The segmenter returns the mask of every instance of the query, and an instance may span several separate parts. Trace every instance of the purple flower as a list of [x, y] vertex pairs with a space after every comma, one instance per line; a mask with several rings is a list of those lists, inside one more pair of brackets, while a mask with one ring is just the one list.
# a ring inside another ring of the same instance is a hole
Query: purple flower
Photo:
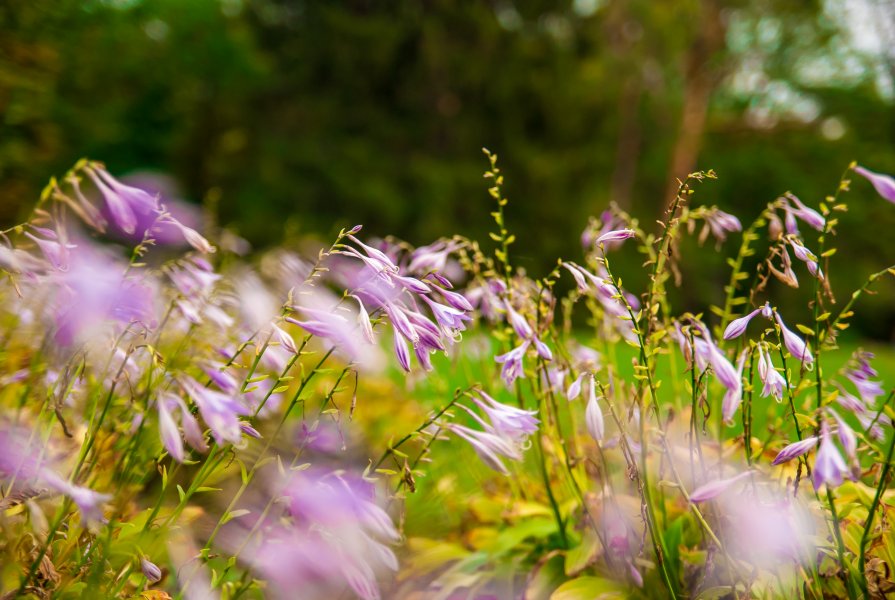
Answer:
[[585, 423], [589, 434], [595, 441], [600, 442], [604, 436], [604, 421], [603, 414], [597, 401], [596, 386], [592, 380], [590, 387], [589, 396], [585, 412]]
[[156, 402], [158, 411], [159, 429], [159, 435], [164, 446], [173, 459], [182, 463], [184, 459], [184, 450], [181, 435], [168, 406], [168, 401], [164, 396], [160, 396]]
[[[794, 204], [795, 208], [789, 206], [785, 207], [788, 216], [793, 215], [797, 217], [814, 229], [822, 232], [826, 223], [823, 216], [815, 210], [810, 208], [805, 205], [792, 193], [786, 193], [785, 198]], [[798, 234], [797, 227], [794, 231], [788, 231], [792, 234]]]
[[837, 424], [837, 436], [841, 444], [847, 455], [852, 461], [856, 461], [857, 440], [854, 432], [850, 426], [844, 421], [836, 411], [827, 406], [827, 412], [834, 417]]
[[783, 396], [783, 390], [787, 387], [785, 378], [775, 369], [770, 354], [766, 352], [763, 345], [758, 345], [758, 351], [759, 355], [758, 368], [760, 379], [763, 382], [762, 397], [767, 397], [771, 395], [779, 402]]
[[539, 422], [535, 416], [537, 411], [529, 411], [501, 403], [482, 391], [477, 391], [477, 396], [473, 396], [473, 401], [486, 415], [489, 419], [494, 432], [507, 438], [518, 444], [523, 443], [529, 436], [537, 431]]
[[859, 166], [854, 169], [855, 172], [869, 180], [879, 194], [885, 199], [891, 202], [895, 203], [895, 180], [890, 176], [874, 172]]
[[403, 335], [395, 329], [393, 337], [393, 344], [394, 352], [399, 364], [404, 371], [410, 372], [410, 357], [407, 342]]
[[715, 498], [723, 493], [737, 482], [751, 475], [751, 471], [746, 471], [733, 477], [711, 482], [703, 485], [694, 490], [690, 494], [690, 502], [695, 503], [701, 503]]
[[779, 465], [805, 454], [817, 445], [819, 438], [814, 436], [802, 440], [785, 446], [778, 454], [772, 462], [772, 465]]
[[719, 243], [725, 241], [728, 233], [742, 231], [742, 226], [738, 218], [715, 207], [706, 210], [703, 218], [706, 224], [699, 236], [700, 243], [704, 242], [709, 232]]
[[586, 372], [581, 372], [577, 378], [571, 384], [566, 392], [566, 396], [569, 401], [576, 399], [580, 394], [582, 389], [582, 385], [585, 378], [590, 374]]
[[632, 229], [627, 228], [623, 229], [609, 231], [599, 236], [596, 241], [597, 245], [603, 244], [609, 242], [617, 242], [629, 239], [636, 236], [636, 232]]
[[143, 215], [160, 212], [158, 196], [153, 196], [141, 189], [125, 185], [114, 178], [104, 169], [95, 165], [86, 169], [86, 171], [101, 192], [108, 208], [112, 222], [125, 233], [131, 235], [135, 233], [139, 215]]
[[525, 319], [518, 313], [514, 310], [509, 301], [505, 301], [504, 307], [507, 312], [508, 320], [515, 332], [517, 336], [524, 340], [530, 339], [533, 335], [533, 331]]
[[521, 345], [504, 354], [495, 357], [495, 361], [503, 364], [501, 376], [508, 387], [512, 387], [515, 380], [520, 377], [525, 377], [524, 372], [523, 360], [526, 352], [531, 342], [525, 339]]
[[727, 423], [731, 422], [736, 411], [739, 407], [742, 401], [742, 376], [745, 360], [749, 352], [748, 350], [744, 349], [738, 360], [735, 379], [735, 385], [728, 388], [722, 402], [722, 412], [723, 420]]
[[731, 321], [724, 332], [723, 339], [728, 340], [738, 337], [744, 333], [750, 321], [758, 314], [763, 311], [764, 307], [761, 307], [754, 310], [750, 313], [744, 316]]
[[214, 391], [201, 385], [194, 378], [187, 376], [183, 376], [177, 380], [180, 385], [198, 407], [202, 418], [211, 430], [212, 434], [219, 445], [229, 442], [235, 444], [239, 443], [242, 438], [239, 416], [246, 416], [251, 412], [235, 398], [230, 395]]
[[813, 359], [810, 348], [804, 341], [786, 327], [782, 319], [778, 313], [775, 313], [776, 319], [780, 327], [784, 345], [793, 357], [802, 362], [810, 365], [813, 361]]
[[548, 346], [542, 341], [539, 338], [535, 337], [533, 339], [537, 353], [543, 360], [548, 361], [553, 360], [553, 356], [552, 352]]
[[141, 571], [151, 585], [161, 580], [162, 576], [162, 571], [158, 566], [145, 557], [141, 557]]
[[817, 257], [798, 241], [790, 237], [788, 241], [792, 247], [795, 255], [798, 259], [806, 263], [807, 268], [811, 274], [821, 280], [825, 279], [824, 278], [822, 271], [819, 267]]
[[446, 427], [452, 432], [467, 441], [482, 461], [490, 468], [504, 475], [510, 475], [508, 470], [501, 459], [501, 455], [516, 461], [521, 460], [522, 456], [518, 448], [508, 440], [494, 433], [476, 430], [457, 424], [450, 424]]
[[823, 422], [820, 446], [816, 454], [812, 475], [813, 484], [816, 491], [823, 485], [836, 487], [842, 484], [844, 476], [849, 475], [849, 470], [839, 451], [831, 440], [826, 422]]

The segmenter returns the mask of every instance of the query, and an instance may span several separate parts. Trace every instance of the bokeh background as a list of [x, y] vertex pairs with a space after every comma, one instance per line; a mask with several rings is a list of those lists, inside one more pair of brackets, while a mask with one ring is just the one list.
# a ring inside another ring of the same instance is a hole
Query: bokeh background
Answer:
[[[677, 177], [698, 169], [715, 169], [720, 179], [700, 187], [697, 202], [720, 205], [748, 223], [767, 202], [788, 189], [813, 205], [831, 192], [851, 159], [882, 172], [895, 173], [895, 4], [889, 0], [474, 0], [312, 1], [290, 0], [4, 0], [0, 12], [0, 223], [15, 224], [51, 175], [61, 173], [82, 155], [104, 161], [115, 174], [151, 170], [174, 178], [180, 197], [200, 205], [259, 249], [314, 234], [325, 238], [341, 226], [364, 223], [368, 235], [394, 235], [419, 244], [454, 232], [486, 240], [492, 206], [481, 176], [486, 165], [480, 147], [498, 152], [507, 177], [508, 225], [519, 238], [513, 249], [516, 263], [537, 275], [551, 269], [557, 257], [578, 258], [580, 231], [612, 200], [648, 224], [660, 215]], [[895, 261], [895, 208], [876, 196], [865, 181], [856, 182], [842, 226], [833, 285], [842, 298], [869, 274]], [[683, 300], [695, 308], [720, 299], [727, 271], [720, 253], [694, 245], [685, 249]], [[867, 300], [856, 325], [861, 334], [887, 341], [895, 331], [894, 285]], [[627, 259], [625, 281], [637, 281], [636, 256]], [[808, 295], [786, 294], [794, 308]], [[723, 250], [735, 252], [736, 238]]]

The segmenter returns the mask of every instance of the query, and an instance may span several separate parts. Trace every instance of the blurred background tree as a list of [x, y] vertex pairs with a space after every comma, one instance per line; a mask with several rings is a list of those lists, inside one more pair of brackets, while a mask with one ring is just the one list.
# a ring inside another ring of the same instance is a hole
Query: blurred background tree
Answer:
[[[454, 232], [485, 239], [492, 207], [481, 179], [483, 145], [500, 154], [511, 204], [509, 223], [519, 240], [514, 247], [517, 263], [537, 274], [552, 268], [557, 257], [578, 257], [578, 236], [588, 219], [614, 201], [649, 224], [662, 212], [678, 177], [696, 169], [715, 168], [720, 179], [699, 189], [700, 201], [734, 212], [747, 224], [767, 202], [788, 189], [814, 205], [832, 190], [851, 159], [883, 172], [895, 172], [895, 6], [886, 0], [501, 0], [458, 2], [449, 0], [319, 2], [296, 0], [10, 0], [0, 4], [0, 221], [12, 224], [33, 201], [50, 174], [61, 172], [82, 155], [104, 160], [115, 173], [151, 169], [174, 175], [185, 198], [208, 205], [223, 223], [259, 247], [360, 222], [370, 235], [393, 234], [419, 244]], [[847, 270], [832, 283], [841, 294], [860, 284], [868, 272], [895, 261], [895, 209], [856, 181], [851, 211], [843, 219]], [[719, 300], [726, 270], [717, 253], [693, 247], [684, 266], [689, 285], [679, 293], [698, 306]], [[889, 339], [895, 325], [895, 310], [878, 299], [857, 325], [868, 335]]]

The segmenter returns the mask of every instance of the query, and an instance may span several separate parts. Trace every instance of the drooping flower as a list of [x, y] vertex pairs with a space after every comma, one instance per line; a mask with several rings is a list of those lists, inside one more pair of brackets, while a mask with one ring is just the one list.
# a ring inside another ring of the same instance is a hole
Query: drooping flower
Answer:
[[585, 422], [588, 432], [593, 439], [598, 442], [602, 441], [604, 437], [604, 417], [597, 400], [596, 385], [592, 379], [590, 386], [588, 400], [585, 412]]
[[891, 202], [895, 203], [895, 179], [888, 175], [877, 173], [863, 167], [859, 166], [854, 169], [856, 173], [866, 178], [883, 198]]
[[504, 437], [519, 445], [523, 444], [529, 436], [537, 431], [540, 422], [535, 416], [538, 412], [534, 410], [526, 410], [501, 403], [479, 389], [472, 398], [473, 402], [485, 413], [491, 424], [484, 423], [481, 419], [477, 419], [492, 432]]
[[102, 194], [106, 203], [112, 222], [124, 233], [131, 235], [135, 233], [138, 221], [138, 215], [144, 215], [159, 212], [160, 208], [158, 198], [141, 189], [126, 185], [114, 178], [104, 169], [96, 165], [86, 168], [86, 171]]
[[735, 476], [728, 478], [710, 482], [699, 487], [690, 493], [690, 502], [695, 503], [701, 503], [716, 498], [730, 488], [739, 481], [751, 475], [751, 471], [746, 471]]
[[502, 364], [501, 376], [508, 387], [511, 387], [517, 378], [525, 378], [523, 360], [526, 352], [531, 342], [526, 339], [517, 347], [501, 355], [495, 356], [495, 361]]
[[734, 415], [742, 402], [742, 375], [746, 358], [750, 352], [745, 348], [741, 353], [737, 363], [735, 381], [735, 385], [728, 387], [722, 402], [722, 414], [723, 420], [727, 423], [731, 423]]
[[787, 240], [793, 249], [793, 252], [798, 259], [805, 263], [810, 273], [815, 277], [822, 281], [824, 277], [823, 273], [819, 266], [817, 257], [798, 241], [792, 237]]
[[211, 430], [212, 434], [219, 445], [229, 442], [235, 444], [239, 443], [242, 438], [242, 431], [240, 427], [240, 416], [247, 416], [251, 411], [236, 398], [231, 395], [215, 391], [205, 387], [189, 376], [182, 376], [177, 380], [180, 385], [198, 407], [202, 418]]
[[853, 430], [833, 408], [827, 407], [827, 412], [834, 417], [837, 425], [837, 436], [844, 450], [851, 461], [856, 461], [857, 439]]
[[738, 218], [715, 207], [711, 207], [704, 212], [702, 216], [704, 220], [705, 225], [699, 235], [699, 240], [700, 244], [704, 243], [709, 233], [715, 238], [718, 243], [725, 241], [728, 233], [737, 232], [742, 231], [742, 226]]
[[[791, 193], [787, 193], [784, 198], [796, 206], [788, 205], [784, 207], [788, 216], [791, 215], [797, 217], [811, 227], [818, 231], [823, 231], [826, 222], [824, 217], [815, 210], [807, 206], [797, 197]], [[799, 230], [795, 227], [793, 231], [788, 231], [789, 234], [797, 235]]]
[[778, 454], [772, 462], [772, 465], [779, 465], [805, 454], [817, 445], [819, 438], [815, 436], [811, 436], [800, 441], [795, 442], [784, 447]]
[[820, 446], [816, 454], [812, 474], [813, 485], [816, 491], [823, 485], [837, 487], [842, 484], [844, 477], [849, 475], [848, 467], [838, 450], [830, 438], [828, 427], [824, 420], [822, 427]]
[[797, 359], [801, 362], [809, 365], [813, 362], [813, 358], [809, 345], [786, 327], [779, 313], [775, 313], [776, 319], [780, 327], [784, 345], [793, 357]]
[[530, 339], [533, 335], [533, 331], [525, 319], [517, 312], [513, 308], [509, 301], [505, 301], [504, 306], [507, 312], [508, 320], [513, 329], [518, 337], [524, 340]]
[[761, 395], [764, 397], [773, 396], [778, 402], [782, 400], [784, 390], [787, 386], [785, 378], [778, 372], [774, 366], [769, 352], [765, 350], [764, 344], [760, 344], [758, 348], [759, 357], [758, 364], [759, 377], [763, 384]]
[[482, 461], [490, 468], [504, 475], [509, 475], [508, 470], [501, 459], [503, 457], [518, 461], [522, 459], [521, 453], [517, 446], [510, 441], [495, 433], [477, 430], [458, 424], [448, 424], [447, 429], [467, 441]]

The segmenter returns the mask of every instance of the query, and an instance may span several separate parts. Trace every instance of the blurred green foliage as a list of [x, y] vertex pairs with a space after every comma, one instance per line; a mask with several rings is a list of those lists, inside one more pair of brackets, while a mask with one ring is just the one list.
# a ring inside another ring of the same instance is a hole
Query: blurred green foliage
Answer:
[[[660, 215], [676, 177], [698, 168], [715, 168], [720, 179], [700, 189], [697, 200], [736, 213], [746, 225], [765, 203], [788, 189], [814, 205], [833, 190], [844, 167], [853, 159], [882, 172], [895, 172], [892, 40], [882, 23], [893, 22], [893, 8], [875, 0], [685, 0], [670, 2], [643, 0], [340, 1], [264, 0], [13, 0], [0, 3], [0, 221], [14, 223], [51, 174], [62, 172], [82, 155], [105, 161], [115, 173], [151, 168], [175, 175], [188, 199], [209, 202], [221, 221], [260, 247], [303, 233], [329, 234], [340, 226], [363, 222], [369, 235], [393, 234], [419, 244], [455, 232], [484, 240], [492, 207], [482, 181], [482, 145], [499, 153], [507, 177], [508, 227], [516, 234], [515, 261], [537, 275], [553, 267], [556, 257], [580, 255], [578, 236], [588, 218], [615, 201], [648, 224]], [[895, 258], [890, 232], [895, 224], [895, 208], [873, 194], [866, 182], [856, 180], [841, 230], [840, 270], [833, 270], [833, 289], [843, 295]], [[686, 249], [684, 298], [697, 306], [719, 301], [727, 271], [718, 254], [695, 247]], [[888, 303], [870, 299], [857, 326], [866, 334], [887, 338], [895, 327], [895, 313]]]

